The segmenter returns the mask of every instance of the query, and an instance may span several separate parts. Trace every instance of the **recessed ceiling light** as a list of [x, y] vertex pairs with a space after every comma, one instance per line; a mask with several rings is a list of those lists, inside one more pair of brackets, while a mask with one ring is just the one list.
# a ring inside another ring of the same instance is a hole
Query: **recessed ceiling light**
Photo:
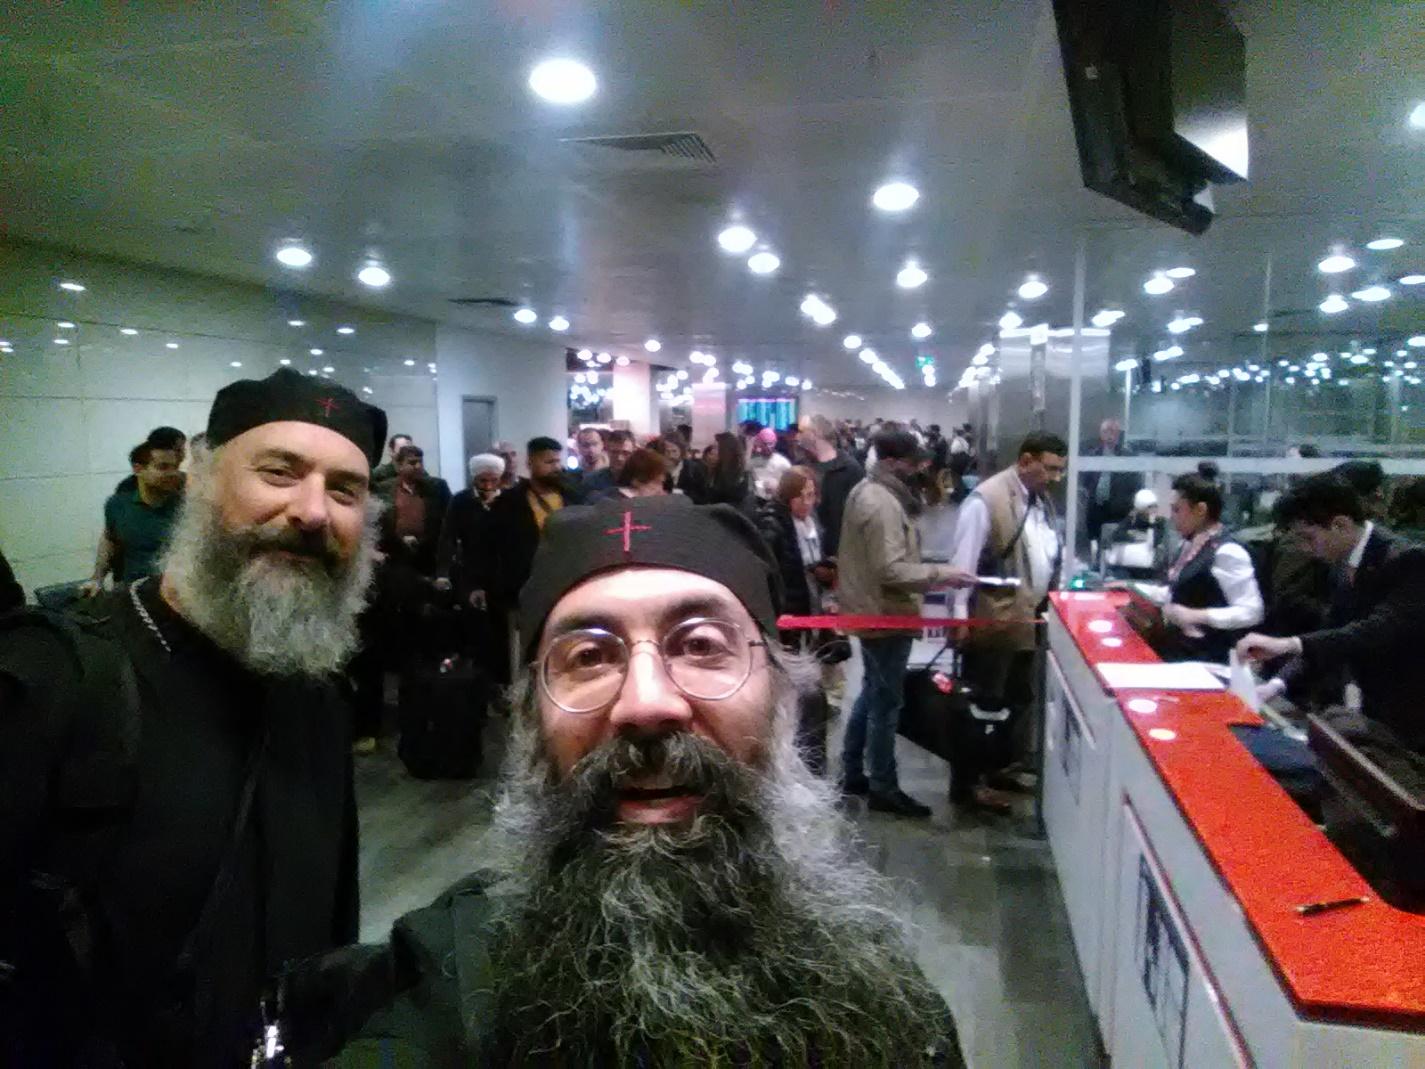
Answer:
[[898, 212], [907, 210], [915, 205], [919, 198], [919, 192], [914, 186], [902, 181], [893, 181], [878, 187], [873, 194], [872, 203], [879, 210], [889, 212]]
[[134, 336], [139, 333], [137, 329], [124, 327], [126, 328], [120, 328], [120, 333], [129, 336]]
[[1412, 286], [1419, 285], [1425, 282], [1425, 274], [1410, 274], [1401, 277], [1398, 281], [1403, 285]]
[[292, 327], [301, 327], [306, 325], [306, 321], [301, 319], [288, 319], [288, 325]]
[[1366, 248], [1375, 251], [1389, 251], [1403, 246], [1405, 242], [1401, 239], [1396, 237], [1382, 237], [1373, 240], [1366, 243]]
[[302, 245], [295, 243], [289, 243], [282, 246], [276, 251], [275, 256], [279, 263], [291, 268], [304, 268], [310, 265], [314, 258], [312, 253]]
[[1010, 330], [1015, 329], [1021, 326], [1023, 322], [1022, 318], [1018, 314], [1011, 310], [1006, 312], [1000, 319], [998, 323], [1002, 330]]
[[660, 351], [662, 347], [661, 342], [655, 338], [650, 338], [645, 341], [644, 346], [645, 350], [651, 353], [656, 353]]
[[717, 237], [718, 243], [722, 249], [729, 253], [740, 254], [747, 252], [756, 243], [757, 235], [750, 228], [740, 225], [733, 225], [722, 230]]
[[761, 275], [765, 275], [773, 273], [779, 269], [781, 262], [777, 256], [770, 252], [763, 251], [755, 254], [748, 259], [747, 264], [749, 269], [754, 273]]
[[900, 288], [909, 289], [918, 288], [928, 280], [928, 274], [919, 266], [913, 262], [909, 262], [899, 271], [896, 277], [896, 283]]
[[366, 286], [373, 288], [383, 288], [391, 282], [391, 275], [384, 267], [375, 263], [370, 263], [358, 272], [357, 279]]
[[1354, 268], [1356, 264], [1354, 259], [1342, 253], [1333, 253], [1318, 263], [1318, 270], [1323, 273], [1340, 273]]
[[324, 373], [328, 374], [332, 374], [335, 370], [334, 366], [324, 366], [322, 369]]
[[1318, 306], [1321, 311], [1326, 314], [1337, 314], [1347, 309], [1350, 303], [1341, 296], [1333, 293], [1321, 302]]
[[1265, 333], [1268, 331], [1269, 327], [1268, 323], [1264, 321], [1254, 324], [1253, 330], [1258, 333]]
[[624, 367], [629, 366], [631, 362], [629, 357], [625, 355], [620, 355], [615, 359], [615, 363], [617, 366]]
[[290, 358], [281, 358], [278, 363], [283, 366], [290, 366], [292, 362]]
[[568, 330], [570, 326], [570, 321], [565, 317], [561, 315], [556, 315], [547, 322], [550, 329], [556, 332], [564, 332]]
[[677, 379], [685, 381], [689, 378], [689, 372], [685, 369], [678, 369], [675, 373]]
[[920, 340], [928, 337], [933, 333], [933, 329], [927, 322], [918, 322], [912, 327], [910, 332], [913, 338]]
[[1160, 272], [1147, 279], [1143, 286], [1144, 291], [1151, 295], [1162, 295], [1171, 291], [1175, 286], [1174, 281], [1165, 274]]
[[235, 368], [242, 368], [242, 362], [238, 360], [231, 361], [229, 366]]
[[87, 288], [82, 284], [77, 282], [65, 280], [58, 283], [60, 288], [70, 292], [84, 292]]
[[412, 358], [408, 358], [403, 361], [404, 366], [410, 367], [415, 366], [416, 361]]
[[596, 361], [597, 363], [606, 365], [612, 362], [612, 356], [606, 352], [599, 352], [596, 357]]
[[56, 326], [60, 329], [70, 329], [68, 330], [76, 329], [76, 323], [69, 321], [57, 321]]
[[526, 307], [521, 307], [513, 313], [513, 318], [519, 323], [525, 325], [531, 325], [538, 321], [538, 315], [533, 309]]
[[801, 381], [799, 376], [788, 375], [784, 381], [790, 387], [795, 387], [799, 386]]
[[1114, 370], [1121, 372], [1129, 372], [1135, 370], [1138, 366], [1138, 361], [1134, 358], [1126, 358], [1115, 363]]
[[565, 58], [557, 58], [542, 61], [531, 70], [528, 81], [530, 89], [537, 95], [549, 102], [562, 105], [578, 104], [588, 99], [597, 91], [597, 79], [589, 68], [576, 60]]
[[1416, 335], [1407, 339], [1407, 346], [1418, 348], [1425, 347], [1425, 335]]
[[1360, 301], [1372, 303], [1386, 300], [1393, 295], [1387, 287], [1379, 285], [1372, 285], [1351, 293], [1352, 297]]
[[1101, 328], [1110, 327], [1124, 317], [1126, 313], [1122, 310], [1108, 309], [1102, 309], [1093, 316], [1091, 320], [1093, 326]]
[[355, 333], [355, 328], [347, 325], [337, 327], [336, 333], [343, 335], [351, 335]]
[[1419, 129], [1425, 129], [1425, 102], [1416, 104], [1410, 113], [1408, 120], [1410, 126]]
[[879, 358], [876, 352], [872, 349], [866, 348], [859, 353], [859, 357], [862, 362], [869, 365], [878, 362]]
[[587, 349], [581, 349], [575, 354], [579, 359], [586, 362], [592, 360], [594, 355], [593, 352]]
[[854, 334], [849, 334], [842, 340], [843, 347], [848, 350], [854, 350], [859, 348], [863, 345], [863, 340], [860, 335]]
[[1185, 266], [1178, 266], [1168, 269], [1164, 272], [1169, 278], [1181, 280], [1193, 277], [1196, 273], [1195, 269]]
[[179, 348], [179, 343], [174, 341], [170, 341], [166, 343], [166, 347], [169, 349], [175, 350]]
[[309, 354], [313, 356], [319, 356], [324, 355], [324, 350], [321, 348], [309, 348]]
[[1017, 292], [1022, 299], [1033, 300], [1043, 296], [1048, 290], [1049, 286], [1036, 276], [1031, 275], [1020, 286]]
[[59, 345], [70, 345], [70, 340], [66, 338], [54, 338], [54, 344]]

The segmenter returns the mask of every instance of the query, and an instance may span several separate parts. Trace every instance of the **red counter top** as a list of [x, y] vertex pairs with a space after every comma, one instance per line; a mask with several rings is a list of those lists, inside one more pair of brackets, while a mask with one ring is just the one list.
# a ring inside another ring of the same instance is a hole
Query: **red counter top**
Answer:
[[[1119, 708], [1228, 890], [1240, 904], [1248, 922], [1299, 1013], [1304, 1017], [1425, 1030], [1425, 917], [1401, 911], [1385, 903], [1229, 730], [1230, 725], [1262, 723], [1260, 718], [1229, 692], [1128, 690], [1115, 693]], [[1056, 611], [1088, 662], [1156, 662], [1159, 658], [1119, 614], [1127, 594], [1053, 594]], [[1298, 904], [1369, 895], [1365, 905], [1304, 918], [1294, 911]], [[1122, 639], [1122, 645], [1104, 646], [1103, 639]]]

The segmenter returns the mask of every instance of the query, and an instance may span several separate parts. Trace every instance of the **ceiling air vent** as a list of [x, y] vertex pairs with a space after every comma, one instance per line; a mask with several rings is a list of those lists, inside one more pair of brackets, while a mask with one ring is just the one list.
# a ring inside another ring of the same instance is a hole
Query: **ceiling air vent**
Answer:
[[581, 151], [585, 158], [612, 166], [633, 169], [642, 167], [658, 169], [696, 167], [716, 164], [717, 159], [711, 148], [699, 133], [677, 132], [561, 139], [563, 143]]
[[513, 308], [518, 307], [518, 303], [508, 298], [498, 297], [464, 297], [448, 299], [450, 303], [465, 307], [475, 308], [482, 307], [505, 308]]

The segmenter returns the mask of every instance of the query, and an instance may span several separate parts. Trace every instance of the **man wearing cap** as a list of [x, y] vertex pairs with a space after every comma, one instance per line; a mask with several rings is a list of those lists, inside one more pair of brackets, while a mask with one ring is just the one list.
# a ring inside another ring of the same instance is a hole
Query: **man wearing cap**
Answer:
[[367, 593], [375, 534], [368, 479], [385, 437], [385, 415], [339, 386], [282, 369], [266, 379], [235, 382], [219, 391], [209, 416], [205, 445], [193, 453], [187, 493], [159, 573], [97, 601], [92, 621], [81, 626], [35, 617], [0, 634], [0, 962], [0, 1063], [19, 1065], [230, 1065], [247, 1056], [263, 984], [287, 962], [352, 941], [357, 925], [356, 830], [349, 750], [349, 709], [330, 682], [356, 646], [356, 618]]
[[[845, 828], [825, 787], [808, 772], [794, 744], [797, 665], [775, 643], [775, 565], [751, 522], [729, 506], [697, 506], [678, 495], [603, 501], [552, 515], [519, 603], [527, 669], [512, 695], [512, 734], [496, 816], [493, 865], [395, 924], [391, 943], [310, 963], [289, 976], [290, 1051], [326, 1026], [329, 1038], [357, 1030], [334, 1065], [358, 1065], [378, 1054], [399, 1064], [615, 1066], [769, 1065], [830, 1067], [962, 1065], [950, 1012], [915, 965], [880, 879], [846, 847]], [[375, 999], [331, 996], [361, 988], [353, 976], [387, 984]], [[308, 998], [340, 1012], [303, 1013]]]

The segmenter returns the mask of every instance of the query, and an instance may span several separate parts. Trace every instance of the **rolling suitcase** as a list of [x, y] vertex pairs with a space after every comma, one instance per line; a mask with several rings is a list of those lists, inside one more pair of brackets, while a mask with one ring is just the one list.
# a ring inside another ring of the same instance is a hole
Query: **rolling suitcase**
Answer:
[[434, 664], [421, 663], [402, 680], [399, 713], [400, 736], [397, 753], [412, 776], [422, 779], [449, 779], [472, 778], [478, 774], [482, 757], [482, 738], [489, 697], [489, 679], [467, 658], [452, 655]]
[[958, 668], [958, 657], [952, 656], [952, 663], [942, 668], [936, 665], [945, 653], [953, 652], [948, 643], [927, 665], [909, 670], [905, 676], [903, 708], [897, 730], [899, 734], [972, 776], [980, 771], [998, 769], [1009, 763], [1012, 753], [1009, 713], [1005, 710], [995, 712], [979, 710], [973, 704], [974, 691], [964, 680]]

